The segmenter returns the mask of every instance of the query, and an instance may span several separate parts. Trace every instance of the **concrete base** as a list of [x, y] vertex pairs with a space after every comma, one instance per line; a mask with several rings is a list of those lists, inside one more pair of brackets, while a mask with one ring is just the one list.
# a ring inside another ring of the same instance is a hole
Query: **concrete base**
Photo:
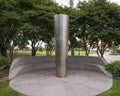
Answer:
[[20, 92], [30, 96], [94, 96], [111, 88], [112, 84], [112, 80], [113, 79], [109, 78], [103, 74], [96, 72], [92, 71], [88, 71], [76, 69], [69, 69], [68, 73], [68, 77], [66, 78], [57, 78], [55, 75], [55, 69], [46, 69], [42, 70], [34, 71], [28, 73], [24, 73], [24, 74], [18, 76], [12, 80], [10, 82], [10, 86], [14, 89]]
[[[18, 58], [13, 61], [11, 66], [10, 69], [9, 75], [9, 79], [11, 79], [15, 78], [20, 75], [24, 75], [26, 73], [31, 72], [35, 70], [41, 70], [45, 69], [56, 68], [55, 59], [55, 57], [53, 56], [42, 56], [40, 57], [30, 57]], [[70, 67], [71, 68], [77, 68], [81, 69], [86, 70], [96, 71], [101, 73], [111, 78], [113, 76], [105, 70], [105, 65], [106, 67], [107, 63], [103, 58], [91, 56], [74, 56], [72, 57], [68, 57], [67, 63], [68, 71]]]

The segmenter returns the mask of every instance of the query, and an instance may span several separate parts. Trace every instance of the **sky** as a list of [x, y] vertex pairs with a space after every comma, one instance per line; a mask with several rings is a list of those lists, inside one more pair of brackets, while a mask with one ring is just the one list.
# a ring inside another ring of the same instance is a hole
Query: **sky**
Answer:
[[[61, 5], [64, 5], [69, 6], [69, 1], [71, 0], [54, 0]], [[120, 0], [109, 0], [110, 2], [114, 2], [120, 5]], [[74, 6], [76, 6], [79, 0], [74, 0]], [[85, 0], [81, 0], [79, 1], [83, 1]]]

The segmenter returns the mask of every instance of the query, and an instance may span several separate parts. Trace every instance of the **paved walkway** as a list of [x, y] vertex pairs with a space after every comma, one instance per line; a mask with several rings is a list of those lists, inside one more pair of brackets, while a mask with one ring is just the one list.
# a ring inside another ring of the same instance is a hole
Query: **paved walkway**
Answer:
[[120, 61], [120, 55], [111, 55], [110, 52], [105, 53], [105, 56], [104, 56], [106, 59], [108, 63], [115, 61], [119, 61], [118, 60]]
[[30, 96], [94, 96], [111, 88], [112, 84], [112, 79], [111, 79], [104, 75], [96, 72], [91, 71], [87, 71], [75, 69], [71, 69], [68, 71], [68, 75], [67, 78], [59, 78], [55, 76], [55, 69], [50, 69], [46, 70], [41, 70], [24, 74], [25, 75], [21, 75], [12, 80], [11, 79], [10, 86], [16, 90], [17, 90], [22, 93], [26, 94]]
[[[108, 63], [112, 63], [111, 62], [119, 60], [120, 62], [120, 55], [111, 55], [110, 52], [106, 52], [104, 55], [104, 57]], [[89, 54], [92, 56], [98, 56], [95, 54]]]

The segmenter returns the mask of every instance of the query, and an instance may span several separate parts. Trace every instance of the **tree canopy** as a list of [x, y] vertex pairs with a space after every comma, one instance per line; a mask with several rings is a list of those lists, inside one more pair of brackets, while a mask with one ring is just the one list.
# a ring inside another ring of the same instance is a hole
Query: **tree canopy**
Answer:
[[79, 38], [81, 38], [83, 40], [85, 49], [86, 49], [86, 53], [89, 52], [90, 49], [88, 49], [94, 45], [97, 47], [97, 54], [103, 57], [103, 55], [107, 47], [111, 46], [111, 42], [115, 41], [116, 42], [117, 35], [118, 35], [120, 31], [118, 26], [120, 22], [120, 9], [119, 5], [112, 3], [106, 1], [108, 0], [91, 0], [87, 2], [86, 1], [82, 2], [81, 1], [78, 5], [78, 9], [79, 9], [81, 13], [76, 21], [80, 26], [79, 27], [79, 31], [77, 33]]
[[70, 17], [70, 49], [73, 49], [78, 46], [78, 42], [76, 38], [80, 39], [82, 44], [83, 44], [87, 56], [88, 56], [91, 49], [95, 47], [97, 48], [97, 54], [102, 57], [103, 57], [105, 50], [110, 47], [114, 45], [117, 45], [116, 46], [120, 44], [120, 26], [119, 28], [120, 22], [120, 6], [114, 3], [111, 3], [106, 0], [92, 0], [80, 2], [79, 3], [76, 8], [62, 7], [60, 6], [56, 3], [51, 0], [0, 0], [0, 49], [1, 55], [7, 57], [7, 50], [8, 50], [12, 53], [15, 46], [24, 47], [27, 43], [28, 45], [28, 41], [31, 41], [30, 45], [31, 44], [32, 51], [31, 53], [34, 57], [36, 53], [39, 45], [41, 41], [47, 43], [47, 47], [48, 51], [49, 49], [51, 50], [50, 46], [53, 46], [51, 42], [53, 41], [51, 41], [54, 36], [54, 23], [53, 19], [55, 14], [68, 14]]
[[25, 41], [21, 43], [29, 42], [28, 41], [28, 40], [31, 41], [32, 52], [32, 56], [35, 56], [37, 49], [37, 45], [39, 41], [43, 41], [47, 43], [51, 41], [54, 33], [53, 32], [53, 18], [55, 14], [60, 13], [61, 9], [57, 4], [49, 0], [8, 0], [0, 0], [1, 7], [0, 10], [0, 21], [1, 19], [0, 26], [0, 45], [1, 53], [3, 56], [7, 56], [7, 51], [8, 47], [12, 41], [14, 44], [15, 38], [21, 37], [23, 38], [18, 40], [23, 40]]

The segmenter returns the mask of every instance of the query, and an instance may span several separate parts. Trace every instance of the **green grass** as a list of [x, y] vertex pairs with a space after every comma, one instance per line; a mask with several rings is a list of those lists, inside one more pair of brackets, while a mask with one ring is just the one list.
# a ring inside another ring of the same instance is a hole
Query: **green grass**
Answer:
[[[24, 95], [14, 90], [9, 87], [9, 82], [7, 81], [3, 81], [5, 82], [0, 82], [0, 96], [27, 96], [25, 95]], [[109, 90], [99, 95], [96, 96], [120, 96], [120, 80], [114, 80], [113, 85], [113, 87]]]
[[0, 96], [27, 96], [22, 94], [21, 94], [18, 92], [9, 87], [9, 82], [7, 81], [3, 81], [5, 82], [0, 82]]
[[[23, 55], [31, 55], [31, 51], [18, 51], [19, 56], [20, 54]], [[46, 52], [44, 51], [38, 51], [36, 54], [36, 56], [46, 56]], [[81, 56], [85, 56], [85, 51], [81, 51], [80, 54]], [[75, 56], [78, 56], [78, 51], [75, 51]], [[69, 57], [71, 54], [70, 50], [68, 53]], [[55, 55], [55, 51], [51, 54], [54, 56]], [[90, 52], [90, 54], [95, 54], [95, 52]]]
[[113, 85], [113, 87], [109, 90], [99, 95], [96, 96], [120, 96], [120, 80], [114, 80]]

